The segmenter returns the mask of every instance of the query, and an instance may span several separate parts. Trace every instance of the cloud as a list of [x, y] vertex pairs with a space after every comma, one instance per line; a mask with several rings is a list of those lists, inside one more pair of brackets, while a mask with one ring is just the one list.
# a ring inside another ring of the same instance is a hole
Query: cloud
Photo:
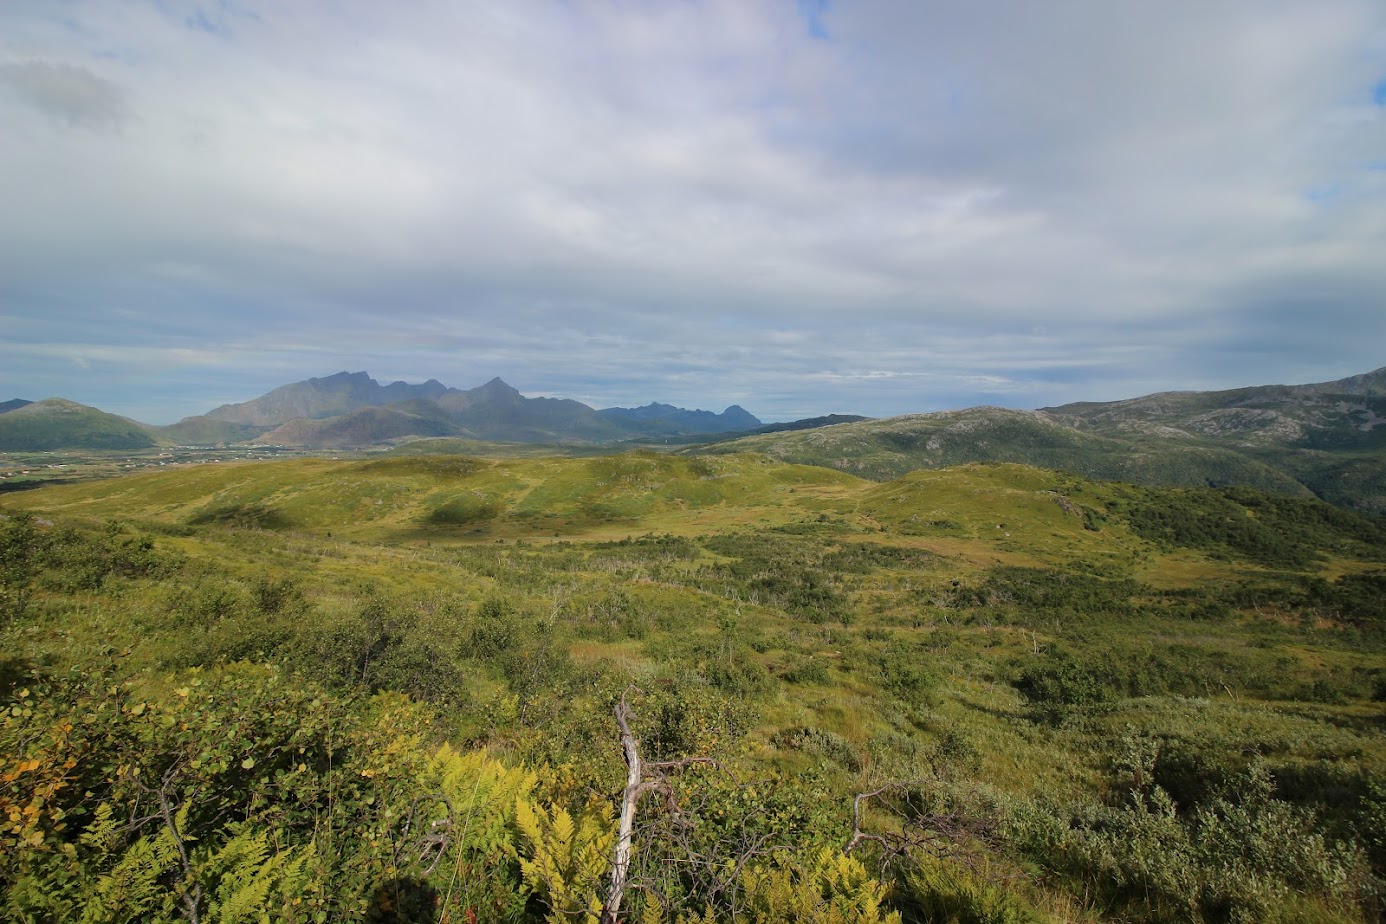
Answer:
[[78, 65], [40, 61], [0, 63], [0, 82], [27, 104], [59, 121], [75, 126], [94, 129], [116, 129], [130, 117], [125, 95], [117, 85]]
[[[30, 394], [40, 382], [153, 406], [160, 382], [143, 368], [174, 368], [181, 383], [179, 413], [206, 391], [240, 400], [292, 379], [346, 369], [410, 369], [465, 388], [499, 374], [529, 393], [565, 394], [594, 403], [742, 404], [766, 418], [828, 412], [897, 413], [985, 401], [1025, 407], [1170, 389], [1332, 378], [1382, 365], [1386, 174], [1375, 168], [1386, 140], [1378, 86], [1386, 64], [1386, 11], [1374, 0], [1133, 6], [1082, 0], [919, 4], [544, 2], [540, 3], [91, 3], [15, 5], [0, 43], [1, 93], [0, 214], [0, 387]], [[72, 331], [103, 352], [88, 378], [47, 373], [33, 351], [73, 342]]]

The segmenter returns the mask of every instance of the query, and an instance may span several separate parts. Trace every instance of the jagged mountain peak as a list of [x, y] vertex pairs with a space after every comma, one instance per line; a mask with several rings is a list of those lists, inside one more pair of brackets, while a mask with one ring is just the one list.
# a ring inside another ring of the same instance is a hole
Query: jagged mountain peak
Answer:
[[519, 390], [508, 384], [501, 378], [497, 376], [480, 386], [471, 390], [473, 393], [494, 395], [517, 396], [521, 395]]

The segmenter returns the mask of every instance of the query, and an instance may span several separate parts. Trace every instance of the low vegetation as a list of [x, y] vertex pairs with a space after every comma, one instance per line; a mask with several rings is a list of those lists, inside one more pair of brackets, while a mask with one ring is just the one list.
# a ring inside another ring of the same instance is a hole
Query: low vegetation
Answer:
[[1241, 489], [1155, 490], [1007, 464], [921, 471], [884, 483], [750, 455], [676, 457], [634, 453], [601, 458], [488, 460], [445, 455], [205, 465], [0, 495], [0, 903], [14, 921], [596, 921], [607, 902], [627, 770], [613, 709], [624, 700], [648, 777], [636, 817], [621, 920], [654, 922], [1364, 922], [1381, 919], [1386, 868], [1386, 531], [1379, 522], [1314, 501]]

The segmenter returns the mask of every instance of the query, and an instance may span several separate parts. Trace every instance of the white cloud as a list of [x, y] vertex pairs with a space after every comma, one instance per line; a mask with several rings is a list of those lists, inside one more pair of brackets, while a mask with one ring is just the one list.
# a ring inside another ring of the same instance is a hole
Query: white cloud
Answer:
[[[807, 21], [792, 4], [730, 0], [701, 3], [480, 3], [112, 4], [89, 0], [55, 13], [46, 3], [11, 4], [0, 46], [0, 116], [9, 128], [0, 141], [0, 311], [11, 337], [0, 348], [0, 388], [38, 393], [45, 367], [20, 360], [79, 331], [101, 354], [91, 391], [154, 405], [139, 350], [209, 352], [206, 389], [249, 396], [291, 379], [349, 368], [411, 369], [466, 388], [499, 373], [527, 392], [587, 395], [599, 403], [742, 403], [763, 417], [842, 410], [889, 414], [981, 399], [1023, 405], [1356, 372], [1382, 365], [1386, 173], [1371, 168], [1386, 147], [1386, 120], [1371, 91], [1386, 74], [1386, 10], [1373, 0], [1121, 5], [1098, 2], [834, 5]], [[1356, 325], [1334, 337], [1322, 316]]]

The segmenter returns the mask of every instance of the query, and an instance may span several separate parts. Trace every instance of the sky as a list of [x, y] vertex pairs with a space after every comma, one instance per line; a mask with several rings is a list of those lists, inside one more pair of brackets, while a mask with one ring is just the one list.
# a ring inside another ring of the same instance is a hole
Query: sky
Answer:
[[566, 396], [596, 407], [665, 403], [718, 410], [735, 402], [767, 421], [838, 412], [885, 416], [988, 404], [1030, 408], [1175, 390], [1326, 381], [1386, 366], [1386, 4], [1378, 0], [1049, 0], [399, 0], [152, 0], [3, 0], [0, 24], [0, 399], [60, 396], [151, 423], [167, 423], [298, 380], [345, 371], [470, 389], [498, 375], [528, 396]]

